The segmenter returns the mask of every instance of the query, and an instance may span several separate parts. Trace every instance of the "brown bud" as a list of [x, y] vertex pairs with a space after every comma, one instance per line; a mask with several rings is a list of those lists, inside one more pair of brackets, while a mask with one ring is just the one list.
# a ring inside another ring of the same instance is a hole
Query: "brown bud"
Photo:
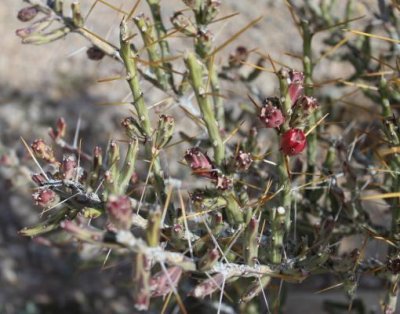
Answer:
[[63, 117], [59, 117], [56, 123], [56, 128], [51, 128], [49, 131], [49, 135], [53, 140], [57, 140], [64, 137], [66, 132], [66, 129], [67, 125], [64, 118]]
[[239, 67], [247, 60], [249, 53], [249, 52], [246, 47], [242, 46], [238, 46], [235, 51], [235, 52], [230, 54], [229, 57], [229, 66], [234, 67]]
[[29, 6], [31, 7], [26, 7], [22, 9], [18, 12], [17, 18], [21, 21], [23, 22], [27, 22], [30, 21], [36, 17], [39, 11], [37, 6]]
[[396, 257], [398, 258], [391, 258], [387, 261], [386, 266], [389, 271], [394, 274], [396, 274], [400, 273], [400, 258]]
[[210, 30], [204, 29], [199, 29], [197, 32], [196, 36], [198, 40], [203, 41], [201, 42], [207, 43], [212, 41], [214, 37], [214, 35]]
[[98, 61], [104, 58], [105, 54], [105, 52], [99, 48], [95, 46], [92, 46], [86, 51], [88, 59], [95, 61]]

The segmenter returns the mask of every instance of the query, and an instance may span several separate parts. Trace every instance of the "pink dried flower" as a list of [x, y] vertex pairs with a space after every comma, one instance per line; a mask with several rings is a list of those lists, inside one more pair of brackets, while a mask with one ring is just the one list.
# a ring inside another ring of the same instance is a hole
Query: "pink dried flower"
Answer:
[[232, 180], [226, 176], [224, 175], [218, 175], [215, 179], [216, 188], [219, 190], [226, 190], [232, 187]]
[[207, 155], [207, 154], [202, 153], [198, 147], [193, 147], [195, 148], [188, 149], [184, 157], [189, 166], [192, 170], [194, 174], [204, 177], [214, 179], [215, 177], [216, 172], [214, 168], [214, 166], [211, 160]]
[[75, 178], [77, 173], [77, 161], [75, 156], [73, 155], [67, 155], [66, 157], [65, 155], [61, 164], [60, 171], [61, 169], [62, 178], [65, 179], [69, 180]]
[[304, 76], [303, 72], [298, 71], [294, 70], [290, 70], [292, 71], [289, 71], [289, 85], [288, 89], [289, 95], [292, 101], [292, 106], [296, 103], [297, 99], [303, 94], [304, 86]]
[[[150, 280], [150, 286], [151, 296], [154, 297], [164, 296], [168, 294], [172, 291], [174, 287], [176, 287], [181, 277], [182, 273], [182, 268], [177, 266], [171, 266], [166, 271], [161, 271], [152, 276]], [[172, 282], [173, 287], [170, 286]]]
[[188, 295], [193, 296], [199, 298], [203, 298], [213, 293], [222, 286], [223, 280], [224, 282], [224, 275], [220, 273], [218, 273], [214, 275], [213, 274], [212, 278], [205, 280], [196, 286]]
[[236, 155], [235, 163], [236, 167], [241, 170], [248, 170], [252, 163], [253, 162], [252, 155], [249, 153], [244, 152], [240, 150], [237, 156]]
[[265, 102], [264, 106], [261, 108], [260, 112], [259, 117], [263, 123], [264, 123], [267, 128], [277, 128], [281, 126], [285, 121], [285, 119], [280, 109], [273, 105], [273, 100], [268, 98]]
[[117, 196], [111, 195], [108, 199], [106, 206], [107, 213], [111, 222], [116, 228], [121, 229], [129, 230], [132, 224], [132, 209], [130, 200], [128, 196]]
[[307, 142], [306, 141], [306, 137], [303, 131], [299, 129], [295, 128], [294, 128], [287, 131], [282, 135], [281, 140], [281, 149], [285, 155], [287, 155], [291, 156], [296, 155], [302, 152], [306, 146]]
[[50, 163], [55, 163], [57, 162], [54, 156], [54, 154], [52, 148], [45, 143], [42, 139], [36, 139], [31, 145], [31, 147], [36, 157], [44, 160]]
[[47, 181], [47, 180], [43, 174], [33, 174], [32, 177], [33, 182], [34, 182], [39, 186], [43, 186]]
[[52, 190], [47, 188], [42, 188], [32, 194], [33, 199], [35, 202], [35, 204], [43, 208], [47, 208], [52, 206], [56, 204], [57, 203], [59, 199], [57, 194]]

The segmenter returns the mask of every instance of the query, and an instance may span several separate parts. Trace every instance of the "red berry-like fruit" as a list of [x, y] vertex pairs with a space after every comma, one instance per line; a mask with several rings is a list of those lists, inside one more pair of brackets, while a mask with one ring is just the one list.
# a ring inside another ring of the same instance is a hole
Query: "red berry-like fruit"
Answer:
[[281, 149], [285, 155], [293, 156], [298, 154], [302, 152], [306, 146], [307, 142], [306, 141], [306, 137], [303, 131], [299, 129], [295, 128], [287, 131], [282, 135], [281, 140]]

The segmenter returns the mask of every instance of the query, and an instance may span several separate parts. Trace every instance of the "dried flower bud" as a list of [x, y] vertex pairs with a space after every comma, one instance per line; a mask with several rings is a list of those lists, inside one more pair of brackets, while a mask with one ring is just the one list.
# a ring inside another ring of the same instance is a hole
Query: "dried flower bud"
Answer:
[[214, 168], [213, 164], [211, 160], [207, 155], [208, 154], [203, 154], [198, 147], [193, 147], [195, 148], [188, 149], [184, 157], [190, 168], [192, 169], [193, 173], [200, 176], [214, 179], [215, 177], [216, 172]]
[[128, 196], [115, 196], [111, 195], [108, 199], [106, 206], [107, 213], [111, 222], [116, 228], [120, 229], [129, 230], [131, 226], [132, 222], [132, 209], [130, 200]]
[[240, 170], [248, 170], [252, 163], [253, 162], [252, 155], [249, 153], [244, 152], [240, 150], [238, 153], [238, 154], [235, 159], [235, 166]]
[[222, 284], [224, 280], [224, 276], [222, 273], [218, 273], [214, 275], [213, 274], [212, 278], [205, 280], [196, 286], [188, 295], [193, 296], [199, 298], [203, 298], [213, 293], [222, 286]]
[[296, 102], [293, 106], [293, 112], [291, 116], [290, 125], [290, 127], [294, 127], [293, 128], [306, 125], [308, 116], [317, 109], [318, 105], [318, 104], [317, 100], [313, 97], [303, 96], [299, 97]]
[[60, 170], [62, 175], [62, 178], [65, 179], [70, 180], [76, 178], [78, 169], [77, 168], [77, 161], [75, 155], [65, 155], [61, 164]]
[[212, 267], [218, 260], [220, 256], [220, 254], [217, 248], [214, 248], [206, 253], [200, 260], [198, 263], [198, 266], [199, 270], [204, 271], [206, 271], [212, 268]]
[[35, 202], [35, 204], [43, 208], [48, 208], [53, 206], [59, 202], [59, 198], [57, 194], [52, 190], [47, 188], [42, 188], [44, 189], [39, 189], [39, 190], [32, 194], [33, 199]]
[[214, 34], [209, 30], [205, 27], [202, 27], [198, 29], [198, 30], [195, 37], [196, 47], [196, 51], [201, 57], [205, 57], [210, 50], [212, 45], [213, 37], [214, 39]]
[[173, 117], [168, 115], [161, 115], [159, 120], [155, 138], [155, 146], [156, 150], [159, 150], [167, 145], [171, 139], [172, 138], [175, 126], [175, 121]]
[[247, 60], [249, 53], [249, 52], [246, 47], [242, 46], [238, 46], [235, 51], [235, 52], [230, 54], [229, 57], [229, 66], [232, 67], [238, 67], [242, 66], [243, 62], [244, 62]]
[[198, 30], [196, 35], [197, 39], [205, 43], [207, 42], [211, 42], [213, 40], [214, 36], [214, 35], [210, 30], [203, 28], [202, 28]]
[[281, 140], [281, 149], [285, 155], [289, 155], [290, 156], [296, 155], [302, 152], [306, 146], [307, 143], [305, 134], [302, 130], [294, 128], [287, 131], [282, 135]]
[[93, 151], [93, 169], [96, 171], [98, 171], [102, 164], [102, 151], [101, 147], [97, 146], [96, 146]]
[[121, 124], [124, 129], [127, 136], [132, 139], [145, 137], [145, 134], [140, 125], [133, 117], [127, 117], [121, 121]]
[[274, 105], [280, 102], [279, 101], [279, 100], [275, 98], [270, 98], [266, 99], [263, 106], [260, 111], [259, 117], [264, 123], [267, 128], [277, 128], [281, 126], [285, 121], [285, 119], [283, 115], [281, 110]]
[[[154, 297], [164, 296], [168, 294], [172, 291], [174, 287], [176, 287], [179, 281], [182, 274], [182, 268], [177, 266], [172, 266], [167, 269], [166, 272], [162, 270], [151, 277], [150, 282], [150, 288], [151, 296]], [[171, 288], [171, 282], [174, 285]]]
[[302, 96], [304, 97], [299, 98], [295, 105], [297, 107], [301, 108], [302, 111], [304, 115], [308, 115], [310, 114], [318, 108], [318, 103], [316, 98], [307, 96]]
[[203, 14], [203, 19], [205, 19], [201, 22], [204, 24], [208, 24], [211, 22], [212, 22], [219, 12], [221, 1], [217, 0], [208, 0], [204, 7], [205, 7], [206, 14]]
[[98, 61], [104, 58], [105, 54], [105, 52], [96, 46], [92, 46], [86, 51], [88, 59], [95, 61]]
[[66, 129], [67, 125], [64, 118], [63, 117], [59, 117], [61, 118], [58, 118], [56, 124], [56, 128], [50, 128], [49, 132], [49, 136], [55, 141], [64, 137], [66, 132]]
[[34, 174], [33, 176], [32, 174], [32, 179], [34, 183], [35, 183], [39, 186], [43, 186], [47, 181], [47, 180], [44, 176], [43, 174]]
[[22, 9], [18, 12], [17, 18], [21, 21], [23, 22], [27, 22], [30, 21], [36, 17], [39, 12], [39, 10], [37, 6], [29, 6], [31, 7], [26, 7]]
[[36, 157], [44, 160], [50, 163], [56, 163], [56, 161], [52, 148], [45, 143], [42, 139], [36, 139], [31, 145], [31, 147], [35, 156]]
[[177, 29], [184, 34], [190, 37], [196, 36], [197, 30], [195, 26], [192, 22], [191, 22], [189, 18], [180, 11], [179, 11], [174, 13], [174, 14], [171, 18], [171, 22], [175, 27]]
[[294, 70], [290, 70], [292, 71], [289, 71], [289, 85], [288, 89], [289, 95], [292, 101], [292, 105], [294, 105], [299, 97], [303, 94], [304, 86], [304, 76], [303, 72], [298, 71]]
[[226, 176], [224, 175], [220, 175], [214, 180], [216, 180], [215, 185], [216, 183], [216, 188], [219, 190], [226, 190], [232, 187], [232, 180]]
[[35, 22], [28, 27], [16, 30], [16, 35], [23, 39], [35, 34], [38, 34], [48, 28], [52, 23], [55, 19], [51, 16], [47, 16]]
[[400, 273], [400, 258], [396, 257], [398, 258], [391, 258], [387, 261], [386, 266], [388, 270], [394, 274], [396, 274]]

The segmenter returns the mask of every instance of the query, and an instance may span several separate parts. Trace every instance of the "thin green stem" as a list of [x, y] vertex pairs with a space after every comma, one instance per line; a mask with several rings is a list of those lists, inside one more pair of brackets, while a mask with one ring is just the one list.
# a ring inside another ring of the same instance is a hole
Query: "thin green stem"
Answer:
[[152, 139], [153, 131], [147, 106], [146, 106], [139, 82], [139, 74], [137, 70], [137, 59], [128, 40], [129, 36], [126, 22], [124, 19], [121, 24], [120, 45], [121, 43], [120, 55], [125, 65], [127, 73], [127, 81], [131, 89], [134, 100], [133, 104], [136, 110], [141, 126], [146, 137], [145, 151], [146, 157], [148, 160], [152, 161], [152, 168], [154, 176], [154, 186], [157, 193], [162, 204], [165, 204], [166, 196], [165, 185], [159, 158], [158, 155], [153, 155], [153, 148]]
[[[153, 27], [146, 19], [145, 15], [140, 15], [134, 19], [134, 20], [140, 32], [147, 51], [150, 62], [150, 68], [157, 78], [158, 81], [163, 90], [168, 90], [169, 85], [168, 78], [164, 69], [162, 65], [162, 56], [158, 49], [160, 45], [156, 44], [157, 40]], [[157, 63], [161, 63], [161, 65]]]
[[221, 166], [223, 161], [225, 157], [225, 147], [221, 137], [218, 125], [213, 108], [210, 102], [209, 96], [205, 95], [206, 87], [203, 78], [203, 70], [204, 66], [196, 57], [193, 53], [190, 53], [186, 56], [185, 61], [189, 72], [191, 84], [195, 92], [196, 98], [205, 123], [209, 134], [212, 146], [214, 150], [214, 160], [217, 165]]
[[[156, 31], [161, 54], [161, 59], [164, 60], [170, 56], [170, 50], [169, 45], [167, 40], [165, 40], [167, 33], [167, 31], [162, 20], [160, 4], [160, 0], [146, 0], [149, 6], [153, 17], [154, 25]], [[175, 89], [174, 78], [173, 80], [172, 64], [168, 62], [162, 61], [162, 64], [165, 69], [169, 69], [165, 73], [171, 88]]]
[[[380, 83], [379, 90], [381, 97], [382, 111], [385, 121], [385, 133], [388, 141], [392, 147], [398, 146], [400, 143], [399, 136], [396, 130], [397, 126], [392, 121], [393, 117], [393, 113], [391, 109], [389, 98], [389, 89], [386, 80], [382, 77]], [[395, 313], [398, 300], [398, 286], [400, 278], [399, 274], [390, 273], [388, 281], [389, 286], [384, 301], [384, 313]], [[392, 214], [391, 237], [399, 242], [400, 238], [400, 198], [394, 198], [391, 203], [392, 210]], [[391, 192], [398, 192], [400, 188], [400, 176], [396, 172], [400, 164], [400, 156], [396, 152], [390, 161], [390, 167], [394, 173], [388, 174], [387, 181], [388, 183], [392, 179]], [[397, 247], [389, 246], [388, 251], [388, 258], [397, 258], [400, 252], [400, 251]]]
[[[303, 59], [304, 83], [305, 83], [304, 92], [306, 96], [313, 96], [313, 81], [312, 77], [313, 73], [312, 52], [312, 43], [313, 33], [311, 32], [309, 23], [306, 19], [301, 21], [301, 26], [303, 33]], [[308, 146], [307, 149], [307, 173], [311, 174], [315, 174], [315, 169], [317, 154], [317, 132], [311, 132], [307, 137]], [[314, 111], [309, 118], [310, 127], [314, 126], [317, 121], [317, 111]], [[306, 176], [306, 181], [311, 183], [314, 179], [314, 175], [308, 175], [310, 176]]]

